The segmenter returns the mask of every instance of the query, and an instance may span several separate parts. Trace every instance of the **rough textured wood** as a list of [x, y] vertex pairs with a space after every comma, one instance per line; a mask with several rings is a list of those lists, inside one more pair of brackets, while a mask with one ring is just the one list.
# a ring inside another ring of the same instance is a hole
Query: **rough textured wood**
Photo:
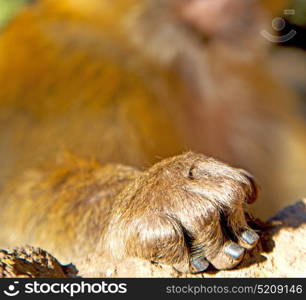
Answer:
[[72, 265], [62, 265], [51, 255], [47, 252], [41, 249], [28, 246], [21, 248], [17, 248], [12, 251], [0, 250], [0, 278], [22, 277], [27, 278], [35, 278], [39, 277], [48, 278], [64, 278], [75, 277], [77, 273], [76, 268]]

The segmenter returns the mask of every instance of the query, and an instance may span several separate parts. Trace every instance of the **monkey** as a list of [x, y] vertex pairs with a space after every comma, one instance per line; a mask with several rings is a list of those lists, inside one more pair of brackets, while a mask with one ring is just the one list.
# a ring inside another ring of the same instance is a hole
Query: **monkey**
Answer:
[[[0, 246], [25, 243], [46, 248], [60, 258], [72, 259], [76, 244], [84, 245], [84, 255], [94, 250], [118, 260], [128, 256], [135, 256], [172, 265], [179, 270], [200, 272], [206, 270], [209, 263], [218, 269], [233, 268], [242, 260], [245, 250], [255, 246], [259, 237], [247, 224], [243, 203], [250, 203], [258, 197], [255, 181], [243, 168], [253, 173], [262, 187], [265, 214], [280, 206], [281, 199], [293, 197], [306, 190], [302, 179], [305, 172], [303, 132], [304, 126], [295, 110], [295, 94], [276, 82], [265, 65], [268, 55], [268, 42], [258, 35], [271, 15], [283, 7], [282, 1], [206, 0], [119, 0], [115, 2], [104, 0], [39, 0], [30, 4], [2, 30], [0, 38], [0, 146], [2, 167], [0, 173], [2, 231], [0, 238]], [[64, 148], [88, 159], [77, 158], [52, 170], [49, 165], [57, 165], [56, 157]], [[147, 166], [147, 171], [138, 171]]]

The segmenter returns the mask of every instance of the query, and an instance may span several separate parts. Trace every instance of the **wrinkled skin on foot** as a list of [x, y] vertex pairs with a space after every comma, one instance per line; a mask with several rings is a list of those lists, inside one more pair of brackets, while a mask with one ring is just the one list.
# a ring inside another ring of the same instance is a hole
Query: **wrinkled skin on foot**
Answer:
[[176, 157], [164, 160], [154, 166], [137, 179], [134, 184], [121, 193], [111, 212], [111, 221], [103, 242], [115, 258], [119, 259], [125, 256], [134, 256], [157, 262], [161, 262], [173, 265], [178, 270], [184, 272], [201, 272], [207, 269], [210, 263], [217, 269], [229, 269], [235, 267], [243, 258], [245, 251], [254, 247], [260, 238], [248, 225], [245, 218], [244, 206], [255, 201], [257, 196], [257, 188], [252, 176], [242, 169], [236, 169], [213, 159], [200, 154], [187, 153]]

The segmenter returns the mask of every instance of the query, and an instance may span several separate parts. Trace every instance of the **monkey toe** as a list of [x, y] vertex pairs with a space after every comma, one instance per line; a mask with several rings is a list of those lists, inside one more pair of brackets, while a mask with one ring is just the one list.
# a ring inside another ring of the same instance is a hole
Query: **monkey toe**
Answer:
[[222, 247], [220, 247], [219, 251], [215, 256], [211, 257], [207, 257], [207, 258], [212, 265], [217, 269], [221, 270], [226, 269], [231, 269], [238, 265], [240, 263], [243, 258], [245, 253], [245, 249], [243, 247], [236, 243], [232, 241], [228, 241], [224, 243]]
[[242, 258], [244, 254], [244, 248], [237, 244], [233, 242], [229, 242], [224, 248], [224, 253], [230, 258], [237, 261], [242, 259]]
[[259, 236], [255, 231], [251, 230], [246, 230], [241, 233], [242, 234], [238, 237], [239, 239], [239, 245], [240, 245], [246, 249], [251, 249], [255, 247], [259, 240]]
[[200, 273], [205, 271], [209, 267], [209, 263], [205, 257], [203, 256], [199, 256], [201, 257], [197, 257], [191, 258], [190, 263], [190, 269], [192, 273]]

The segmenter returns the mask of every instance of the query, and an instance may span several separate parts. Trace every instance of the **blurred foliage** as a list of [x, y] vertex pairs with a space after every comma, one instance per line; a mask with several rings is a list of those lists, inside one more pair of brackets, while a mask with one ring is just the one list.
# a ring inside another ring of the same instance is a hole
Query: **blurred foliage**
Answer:
[[297, 24], [302, 26], [306, 26], [306, 0], [291, 0], [292, 4], [292, 8], [296, 9], [295, 10], [295, 15], [290, 18], [290, 21]]
[[29, 0], [0, 0], [0, 26], [4, 25], [14, 14], [18, 12], [18, 8], [19, 9], [27, 2], [29, 2]]

